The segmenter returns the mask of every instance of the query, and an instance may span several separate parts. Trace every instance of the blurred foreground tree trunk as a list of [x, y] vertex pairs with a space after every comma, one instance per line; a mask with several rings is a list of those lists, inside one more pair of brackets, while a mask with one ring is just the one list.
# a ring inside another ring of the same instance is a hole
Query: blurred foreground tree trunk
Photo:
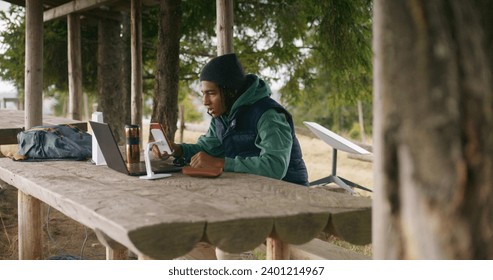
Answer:
[[179, 69], [179, 64], [180, 42], [181, 33], [180, 29], [181, 25], [181, 0], [161, 0], [160, 9], [157, 54], [154, 99], [152, 117], [152, 122], [157, 122], [162, 124], [168, 137], [173, 140], [177, 128], [178, 110]]
[[374, 259], [493, 259], [493, 66], [492, 45], [493, 29], [491, 1], [476, 0], [472, 1], [452, 0], [414, 1], [375, 0], [374, 5], [374, 50], [375, 54], [374, 75], [374, 101], [375, 185], [373, 217], [373, 237]]

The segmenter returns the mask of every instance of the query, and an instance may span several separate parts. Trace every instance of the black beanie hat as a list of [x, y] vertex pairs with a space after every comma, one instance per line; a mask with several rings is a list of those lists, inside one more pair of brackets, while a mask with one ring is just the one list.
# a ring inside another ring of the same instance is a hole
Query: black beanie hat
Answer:
[[235, 53], [231, 53], [216, 57], [209, 61], [203, 68], [200, 75], [200, 81], [208, 81], [213, 82], [220, 87], [224, 87], [233, 90], [238, 90], [242, 87], [245, 77], [244, 73], [243, 68], [237, 57]]

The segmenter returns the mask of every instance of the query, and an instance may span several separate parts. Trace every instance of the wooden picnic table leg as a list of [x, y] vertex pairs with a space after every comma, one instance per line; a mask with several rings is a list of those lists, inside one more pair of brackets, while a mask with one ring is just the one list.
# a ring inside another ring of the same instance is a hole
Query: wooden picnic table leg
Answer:
[[43, 258], [42, 215], [41, 207], [42, 205], [41, 201], [31, 196], [26, 194], [19, 190], [18, 193], [18, 218], [19, 260], [38, 260]]
[[111, 238], [102, 231], [96, 228], [94, 231], [99, 241], [105, 246], [106, 250], [106, 260], [127, 260], [128, 258], [128, 249], [124, 246]]
[[125, 249], [114, 249], [107, 247], [106, 248], [106, 260], [128, 260], [128, 249], [124, 248]]
[[282, 241], [277, 238], [278, 237], [273, 236], [269, 236], [266, 241], [266, 259], [269, 260], [289, 260], [290, 256], [289, 244]]
[[138, 255], [138, 260], [155, 260], [153, 258], [143, 255]]

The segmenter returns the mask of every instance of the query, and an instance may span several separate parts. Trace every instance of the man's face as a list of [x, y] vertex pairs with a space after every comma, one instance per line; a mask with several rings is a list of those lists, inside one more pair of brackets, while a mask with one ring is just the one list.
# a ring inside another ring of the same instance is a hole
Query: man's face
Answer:
[[208, 113], [212, 115], [212, 117], [217, 117], [225, 113], [225, 109], [222, 101], [220, 92], [218, 87], [215, 83], [207, 81], [200, 81], [200, 90], [203, 96], [203, 102], [204, 106], [208, 109]]

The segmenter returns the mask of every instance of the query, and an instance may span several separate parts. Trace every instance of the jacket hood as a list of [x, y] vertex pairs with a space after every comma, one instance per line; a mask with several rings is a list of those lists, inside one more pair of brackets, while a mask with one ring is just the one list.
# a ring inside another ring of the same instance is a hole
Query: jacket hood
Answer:
[[251, 74], [246, 75], [245, 90], [235, 102], [232, 107], [229, 115], [233, 114], [240, 106], [252, 104], [261, 99], [265, 97], [271, 96], [272, 93], [270, 87], [261, 79], [257, 75]]

